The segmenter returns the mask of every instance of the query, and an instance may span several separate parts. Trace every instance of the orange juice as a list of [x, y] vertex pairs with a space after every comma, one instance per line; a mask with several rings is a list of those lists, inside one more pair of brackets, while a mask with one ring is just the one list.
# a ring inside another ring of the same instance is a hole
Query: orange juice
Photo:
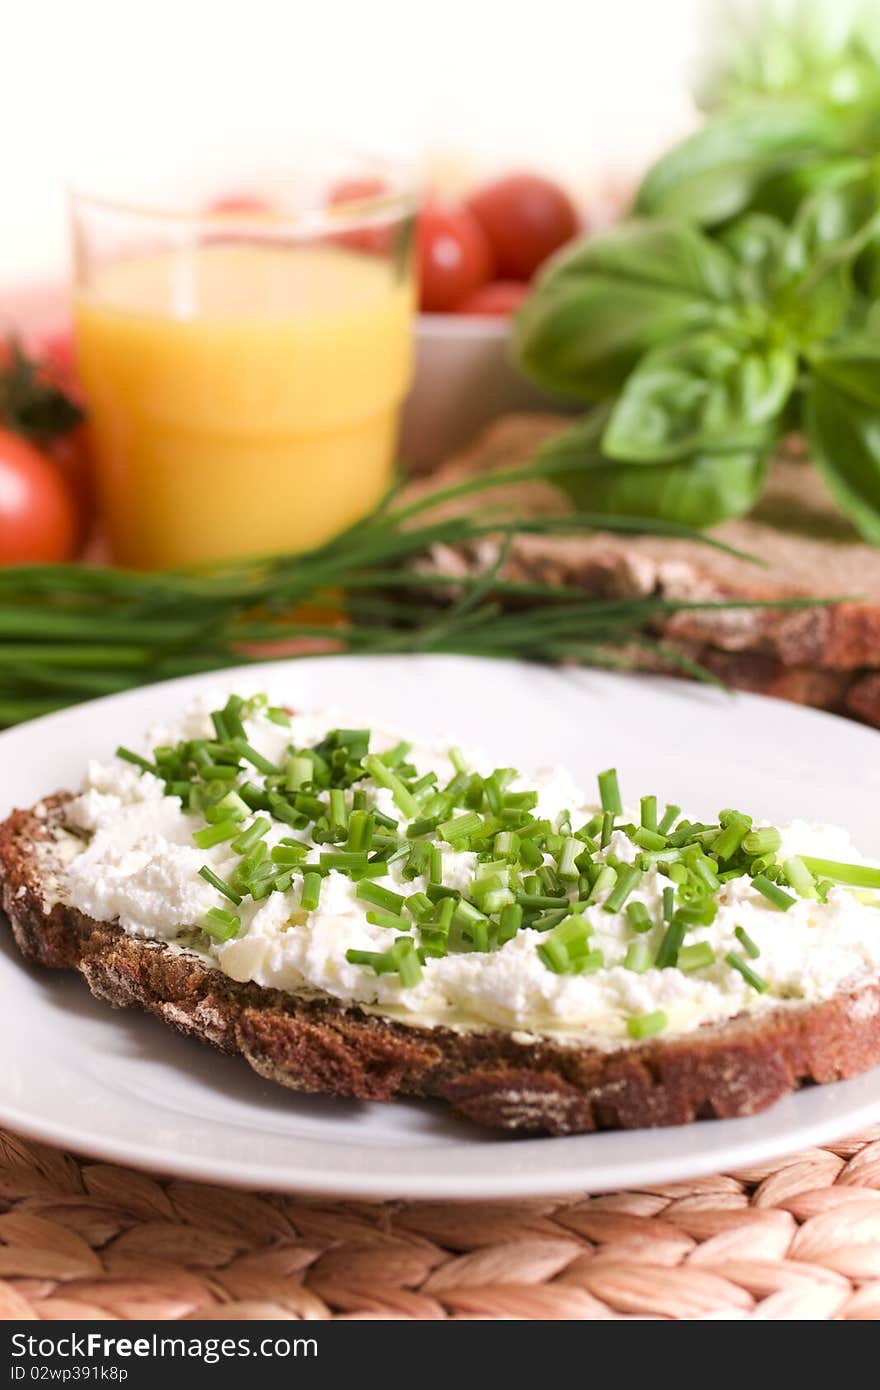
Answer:
[[75, 303], [78, 356], [95, 442], [103, 517], [114, 560], [136, 567], [177, 566], [220, 558], [300, 550], [320, 543], [372, 509], [392, 478], [399, 408], [412, 374], [412, 287], [386, 260], [337, 246], [251, 243], [204, 245], [110, 264], [94, 272]]

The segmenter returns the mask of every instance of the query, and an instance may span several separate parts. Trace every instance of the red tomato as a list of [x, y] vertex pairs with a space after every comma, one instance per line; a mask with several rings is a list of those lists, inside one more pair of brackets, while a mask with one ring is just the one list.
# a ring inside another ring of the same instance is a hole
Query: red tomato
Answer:
[[[58, 467], [76, 502], [78, 515], [77, 547], [86, 540], [93, 522], [96, 504], [93, 458], [88, 421], [84, 420], [65, 426], [48, 422], [52, 398], [59, 393], [81, 408], [82, 394], [76, 368], [75, 346], [70, 331], [59, 331], [41, 338], [35, 345], [33, 356], [19, 354], [16, 380], [23, 383], [7, 403], [10, 408], [5, 423], [18, 436], [22, 436]], [[4, 394], [4, 374], [16, 370], [13, 343], [0, 341], [0, 399]], [[36, 422], [27, 412], [29, 407], [38, 411]]]
[[67, 434], [58, 436], [43, 445], [43, 451], [62, 474], [68, 489], [75, 500], [78, 518], [76, 533], [77, 548], [86, 541], [91, 530], [97, 503], [91, 440], [87, 419]]
[[484, 186], [468, 199], [467, 206], [483, 227], [494, 254], [498, 276], [528, 281], [540, 264], [555, 250], [576, 235], [579, 224], [577, 212], [570, 198], [560, 186], [540, 176], [522, 173], [507, 176]]
[[77, 523], [76, 510], [68, 488], [59, 472], [48, 459], [24, 439], [7, 430], [0, 430], [0, 564], [47, 563], [69, 560], [74, 552]]
[[456, 309], [461, 302], [491, 278], [493, 267], [491, 251], [488, 240], [479, 222], [467, 209], [428, 204], [422, 210], [418, 219], [417, 243], [420, 307], [427, 312], [444, 312]]
[[529, 292], [528, 286], [520, 281], [498, 279], [488, 282], [469, 295], [456, 306], [456, 313], [483, 316], [505, 316], [513, 313], [527, 296]]

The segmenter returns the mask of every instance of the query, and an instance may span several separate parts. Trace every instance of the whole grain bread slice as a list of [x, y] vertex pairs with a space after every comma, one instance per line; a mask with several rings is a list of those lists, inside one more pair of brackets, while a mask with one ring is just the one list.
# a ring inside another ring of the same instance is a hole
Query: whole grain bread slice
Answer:
[[[689, 600], [762, 600], [818, 597], [849, 598], [832, 606], [801, 609], [764, 609], [677, 613], [657, 624], [664, 639], [737, 685], [852, 714], [880, 726], [880, 683], [865, 676], [880, 668], [880, 549], [863, 543], [835, 507], [818, 472], [792, 453], [775, 461], [762, 501], [750, 516], [719, 525], [710, 535], [762, 561], [760, 565], [692, 541], [599, 532], [587, 537], [517, 534], [506, 561], [506, 577], [577, 586], [599, 595]], [[566, 418], [547, 414], [515, 414], [503, 417], [429, 477], [410, 484], [409, 496], [420, 497], [464, 478], [527, 464], [540, 446], [570, 424]], [[510, 517], [566, 513], [571, 504], [550, 479], [501, 487], [483, 494], [486, 514]], [[450, 574], [482, 566], [488, 555], [464, 547], [434, 552], [434, 568]], [[814, 671], [834, 675], [810, 679]]]
[[32, 809], [15, 811], [0, 827], [0, 881], [3, 908], [21, 953], [30, 963], [79, 971], [94, 995], [116, 1007], [139, 1006], [184, 1034], [241, 1057], [261, 1076], [297, 1091], [384, 1102], [403, 1097], [436, 1097], [479, 1124], [526, 1133], [566, 1134], [596, 1130], [682, 1124], [703, 1117], [730, 1117], [754, 1114], [805, 1083], [831, 1081], [855, 1074], [880, 1061], [880, 978], [813, 1005], [783, 1004], [687, 1035], [623, 1046], [611, 1051], [495, 1029], [475, 1031], [415, 1027], [321, 996], [306, 996], [234, 981], [193, 952], [127, 934], [117, 925], [88, 918], [64, 901], [65, 806], [70, 796], [63, 792]]

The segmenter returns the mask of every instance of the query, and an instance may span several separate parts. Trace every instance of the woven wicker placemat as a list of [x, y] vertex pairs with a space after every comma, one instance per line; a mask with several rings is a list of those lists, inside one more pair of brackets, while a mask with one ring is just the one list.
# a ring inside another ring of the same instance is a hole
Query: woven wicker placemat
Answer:
[[599, 1196], [511, 1203], [383, 1203], [314, 1200], [227, 1190], [100, 1164], [0, 1133], [0, 1316], [6, 1319], [373, 1318], [593, 1319], [624, 1316], [673, 1318], [870, 1319], [880, 1318], [880, 1131], [880, 1125], [856, 1137], [730, 1174]]

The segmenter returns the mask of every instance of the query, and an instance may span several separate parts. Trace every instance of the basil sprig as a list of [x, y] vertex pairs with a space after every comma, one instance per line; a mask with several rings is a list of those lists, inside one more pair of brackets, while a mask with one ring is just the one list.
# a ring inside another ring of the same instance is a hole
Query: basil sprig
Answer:
[[767, 213], [749, 212], [713, 235], [677, 219], [636, 217], [567, 250], [548, 265], [515, 322], [513, 351], [524, 372], [544, 387], [597, 406], [585, 419], [544, 446], [543, 456], [573, 464], [559, 479], [580, 507], [706, 526], [750, 510], [760, 494], [770, 457], [785, 432], [805, 429], [834, 498], [868, 540], [880, 540], [880, 319], [871, 313], [866, 285], [880, 229], [880, 172], [861, 168], [804, 201], [789, 226]]
[[636, 207], [641, 214], [681, 217], [703, 225], [716, 225], [751, 208], [787, 217], [800, 200], [812, 191], [817, 168], [827, 164], [830, 170], [850, 151], [847, 130], [834, 115], [813, 101], [792, 97], [760, 99], [721, 113], [659, 158], [647, 173], [637, 194]]
[[803, 199], [847, 176], [854, 162], [872, 159], [880, 145], [880, 10], [867, 0], [843, 7], [838, 0], [796, 0], [790, 5], [729, 6], [714, 19], [714, 40], [704, 51], [695, 96], [710, 118], [702, 128], [670, 149], [649, 171], [638, 194], [638, 208], [644, 214], [683, 216], [700, 224], [714, 226], [748, 210], [767, 211], [788, 222]]

